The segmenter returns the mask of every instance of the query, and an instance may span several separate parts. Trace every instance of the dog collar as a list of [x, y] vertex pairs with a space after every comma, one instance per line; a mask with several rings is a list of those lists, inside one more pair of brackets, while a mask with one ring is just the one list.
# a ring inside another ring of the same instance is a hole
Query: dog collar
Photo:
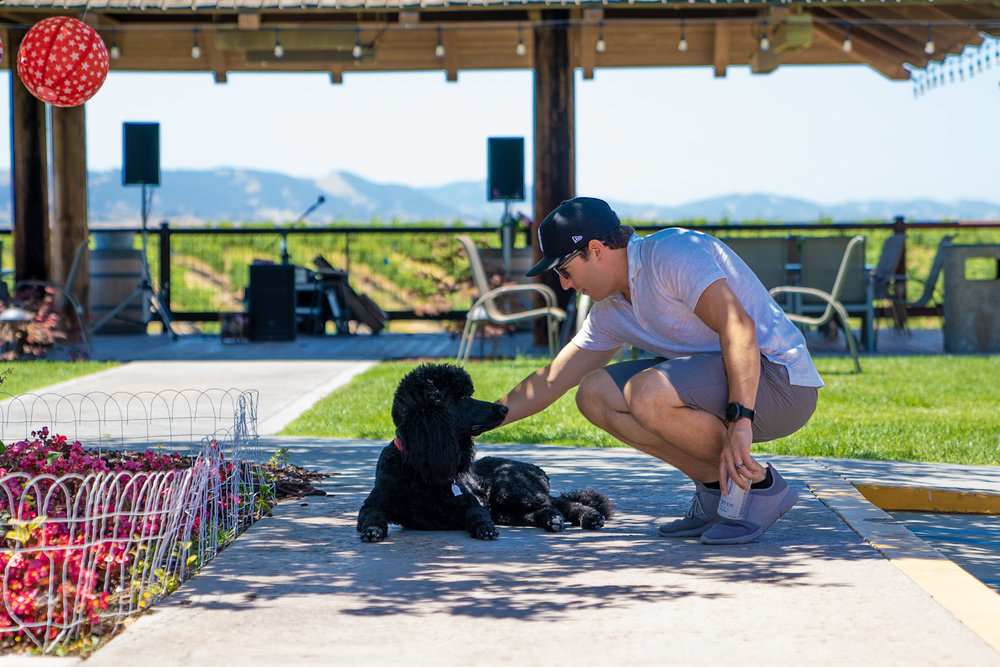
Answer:
[[393, 443], [397, 449], [401, 452], [403, 451], [402, 443], [401, 442], [398, 436], [396, 436], [393, 441]]

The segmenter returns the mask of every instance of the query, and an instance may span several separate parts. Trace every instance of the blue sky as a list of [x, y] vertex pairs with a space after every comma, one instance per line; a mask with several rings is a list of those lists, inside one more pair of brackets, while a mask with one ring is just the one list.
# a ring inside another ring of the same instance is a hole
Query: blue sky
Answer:
[[[598, 69], [593, 80], [576, 79], [577, 193], [639, 203], [677, 204], [715, 195], [762, 192], [832, 203], [860, 199], [977, 199], [1000, 202], [1000, 66], [915, 98], [910, 82], [893, 82], [865, 66], [785, 66], [768, 75], [751, 75], [746, 67], [730, 67], [726, 78], [714, 78], [711, 68]], [[444, 72], [345, 74], [342, 84], [332, 84], [327, 74], [229, 74], [226, 84], [216, 84], [211, 75], [113, 73], [87, 106], [88, 164], [91, 171], [122, 167], [121, 124], [127, 121], [160, 122], [162, 169], [242, 167], [316, 177], [344, 169], [376, 182], [423, 186], [486, 178], [486, 139], [491, 136], [525, 136], [528, 174], [531, 170], [532, 74], [528, 71], [459, 73], [458, 83], [446, 83]], [[0, 131], [0, 169], [10, 168], [9, 133]], [[0, 95], [9, 100], [9, 77], [0, 77]], [[1, 104], [0, 123], [9, 128], [9, 104]]]

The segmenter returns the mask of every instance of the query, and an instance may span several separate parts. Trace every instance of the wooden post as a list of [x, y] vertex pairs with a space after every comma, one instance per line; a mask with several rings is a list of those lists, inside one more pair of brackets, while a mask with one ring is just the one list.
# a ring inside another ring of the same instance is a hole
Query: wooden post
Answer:
[[[11, 175], [13, 186], [13, 255], [15, 280], [35, 279], [46, 281], [49, 277], [49, 240], [45, 105], [30, 94], [12, 69], [10, 76], [11, 102], [11, 134], [12, 150]], [[24, 30], [10, 30], [9, 53], [16, 53], [25, 34]]]
[[[52, 107], [53, 183], [53, 218], [51, 246], [51, 281], [61, 284], [66, 284], [79, 246], [86, 245], [89, 238], [87, 196], [87, 177], [85, 123], [85, 106], [70, 108]], [[85, 309], [89, 309], [89, 252], [84, 247], [69, 289]]]
[[[535, 68], [534, 87], [535, 114], [534, 121], [534, 224], [536, 229], [546, 215], [563, 201], [575, 197], [574, 80], [570, 47], [569, 13], [564, 10], [542, 10], [540, 23], [534, 27], [534, 64]], [[557, 277], [551, 272], [541, 275], [541, 280], [555, 289], [562, 306], [568, 303], [571, 293], [562, 290]], [[536, 233], [532, 233], [532, 242], [536, 262], [541, 256]], [[544, 343], [546, 339], [538, 334], [545, 330], [536, 326], [536, 342]]]

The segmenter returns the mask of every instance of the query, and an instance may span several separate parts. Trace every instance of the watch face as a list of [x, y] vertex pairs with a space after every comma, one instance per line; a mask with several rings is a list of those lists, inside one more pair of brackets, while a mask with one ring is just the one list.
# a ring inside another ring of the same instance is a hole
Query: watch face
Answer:
[[725, 412], [725, 419], [730, 422], [734, 421], [738, 418], [739, 411], [738, 407], [736, 403], [731, 403], [727, 405]]

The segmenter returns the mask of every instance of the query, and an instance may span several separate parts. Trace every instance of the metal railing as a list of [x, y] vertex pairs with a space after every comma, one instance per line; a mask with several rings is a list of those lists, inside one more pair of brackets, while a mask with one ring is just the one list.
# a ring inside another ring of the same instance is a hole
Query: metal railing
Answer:
[[[391, 320], [428, 320], [442, 322], [464, 319], [473, 294], [467, 261], [454, 237], [457, 233], [468, 234], [484, 245], [500, 247], [502, 226], [330, 226], [324, 227], [264, 226], [217, 228], [172, 227], [166, 221], [148, 232], [148, 259], [158, 294], [174, 321], [217, 322], [223, 316], [246, 311], [242, 291], [248, 283], [248, 266], [255, 261], [295, 264], [308, 273], [319, 255], [335, 267], [347, 272], [354, 288], [374, 299]], [[936, 235], [957, 234], [956, 242], [997, 242], [1000, 221], [909, 221], [897, 217], [894, 221], [752, 223], [632, 224], [639, 233], [648, 233], [673, 225], [715, 234], [738, 235], [787, 235], [793, 232], [852, 234], [862, 232], [869, 236], [868, 261], [873, 264], [883, 240], [896, 231], [904, 233], [916, 259], [922, 261], [936, 246]], [[917, 308], [910, 315], [940, 315], [937, 306]], [[141, 233], [137, 227], [118, 227], [94, 231]], [[517, 234], [516, 247], [528, 244], [528, 234]], [[906, 274], [907, 252], [905, 248], [898, 273]]]

